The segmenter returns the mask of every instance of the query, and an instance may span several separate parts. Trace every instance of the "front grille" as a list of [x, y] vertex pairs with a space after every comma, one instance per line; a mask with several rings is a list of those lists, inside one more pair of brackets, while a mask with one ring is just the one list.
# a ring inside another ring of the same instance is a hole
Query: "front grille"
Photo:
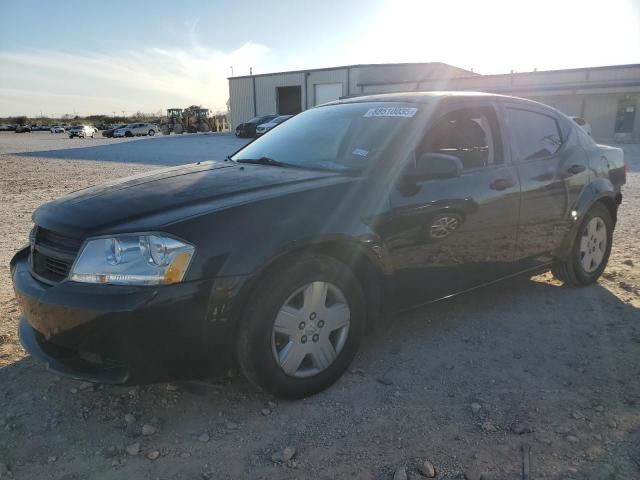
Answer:
[[66, 278], [84, 240], [67, 236], [39, 227], [35, 231], [35, 239], [32, 251], [32, 259], [31, 264], [33, 273], [39, 278], [50, 283], [58, 283]]

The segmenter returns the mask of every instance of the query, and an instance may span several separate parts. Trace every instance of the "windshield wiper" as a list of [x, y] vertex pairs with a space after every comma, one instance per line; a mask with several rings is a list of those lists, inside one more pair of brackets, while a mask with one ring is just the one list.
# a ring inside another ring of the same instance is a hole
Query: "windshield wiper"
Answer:
[[290, 164], [278, 161], [268, 157], [264, 156], [257, 159], [240, 159], [235, 162], [240, 163], [247, 163], [265, 165], [280, 167], [285, 167], [300, 168], [295, 165]]

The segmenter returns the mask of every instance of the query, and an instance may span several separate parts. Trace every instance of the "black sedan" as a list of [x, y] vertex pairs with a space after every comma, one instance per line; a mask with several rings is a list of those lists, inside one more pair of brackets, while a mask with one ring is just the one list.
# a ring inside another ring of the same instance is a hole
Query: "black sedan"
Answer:
[[235, 135], [238, 137], [256, 137], [256, 130], [259, 125], [270, 122], [280, 115], [266, 115], [264, 116], [258, 116], [238, 125], [235, 130]]
[[60, 373], [99, 382], [136, 383], [205, 375], [235, 362], [247, 378], [274, 394], [293, 398], [313, 394], [334, 383], [349, 365], [365, 332], [384, 314], [410, 308], [518, 274], [531, 274], [551, 269], [566, 285], [586, 285], [596, 281], [607, 265], [626, 170], [621, 149], [598, 145], [578, 125], [556, 110], [533, 101], [486, 94], [411, 93], [347, 99], [305, 111], [222, 161], [184, 165], [77, 192], [36, 209], [29, 244], [11, 259], [11, 274], [21, 311], [20, 338], [25, 348]]
[[121, 124], [115, 126], [111, 128], [106, 129], [101, 132], [102, 136], [108, 138], [113, 138], [114, 134], [115, 131], [122, 128], [126, 127], [128, 124]]

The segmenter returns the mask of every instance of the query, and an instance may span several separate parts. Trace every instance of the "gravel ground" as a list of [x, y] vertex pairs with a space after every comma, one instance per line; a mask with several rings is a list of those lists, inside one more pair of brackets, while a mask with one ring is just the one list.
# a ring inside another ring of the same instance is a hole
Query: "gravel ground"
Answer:
[[0, 478], [77, 479], [349, 478], [376, 479], [402, 478], [403, 470], [420, 479], [417, 467], [426, 460], [439, 479], [522, 479], [523, 457], [530, 463], [531, 479], [640, 479], [640, 234], [640, 145], [625, 146], [630, 170], [609, 267], [598, 285], [580, 289], [563, 288], [548, 274], [503, 283], [396, 317], [391, 325], [367, 338], [351, 370], [332, 389], [298, 403], [278, 401], [233, 376], [197, 382], [131, 388], [96, 386], [56, 377], [23, 353], [15, 334], [18, 314], [7, 267], [11, 256], [27, 238], [32, 210], [43, 202], [79, 188], [171, 164], [218, 158], [236, 150], [243, 142], [226, 135], [203, 135], [163, 138], [74, 140], [45, 133], [0, 135], [0, 214], [3, 220], [0, 236]]

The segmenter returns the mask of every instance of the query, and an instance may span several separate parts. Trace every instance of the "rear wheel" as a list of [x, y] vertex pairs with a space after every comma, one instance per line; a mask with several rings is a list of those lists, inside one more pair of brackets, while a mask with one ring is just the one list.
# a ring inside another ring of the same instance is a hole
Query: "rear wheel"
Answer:
[[150, 131], [149, 129], [148, 135], [150, 136], [154, 136], [155, 134], [155, 130], [151, 129]]
[[552, 267], [552, 272], [556, 278], [565, 284], [573, 286], [582, 286], [596, 282], [606, 267], [611, 252], [614, 223], [610, 212], [603, 204], [598, 202], [592, 206], [579, 227], [568, 258], [558, 262]]
[[361, 339], [365, 317], [365, 301], [360, 285], [348, 268], [332, 258], [320, 255], [297, 257], [265, 279], [257, 286], [258, 294], [251, 306], [245, 313], [242, 326], [238, 336], [238, 361], [241, 371], [250, 381], [277, 395], [288, 398], [300, 398], [322, 391], [339, 379], [355, 355]]
[[133, 137], [133, 133], [130, 131], [126, 131], [125, 134], [126, 137]]

